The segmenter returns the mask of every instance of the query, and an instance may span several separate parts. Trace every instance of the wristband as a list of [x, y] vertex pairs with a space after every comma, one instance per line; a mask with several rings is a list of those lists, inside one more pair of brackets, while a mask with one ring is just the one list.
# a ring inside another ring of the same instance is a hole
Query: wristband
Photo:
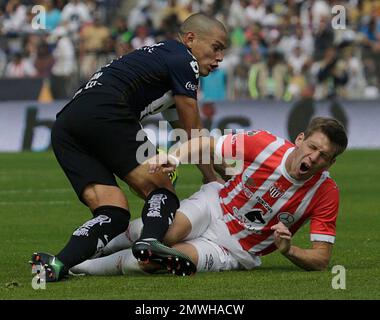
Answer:
[[178, 167], [180, 164], [180, 160], [178, 158], [171, 154], [168, 154], [168, 160], [171, 160], [169, 161], [174, 162], [175, 167]]

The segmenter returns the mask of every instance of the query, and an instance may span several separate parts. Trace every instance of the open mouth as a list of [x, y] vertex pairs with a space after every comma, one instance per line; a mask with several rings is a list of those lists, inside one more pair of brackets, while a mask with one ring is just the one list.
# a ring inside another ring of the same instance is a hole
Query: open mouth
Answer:
[[304, 162], [302, 162], [300, 168], [300, 172], [301, 174], [305, 174], [310, 170], [311, 166], [308, 164]]

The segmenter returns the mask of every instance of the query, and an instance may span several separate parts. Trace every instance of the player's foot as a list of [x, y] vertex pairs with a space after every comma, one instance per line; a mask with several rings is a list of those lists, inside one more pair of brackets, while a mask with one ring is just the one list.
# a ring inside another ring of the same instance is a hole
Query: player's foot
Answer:
[[172, 248], [166, 246], [157, 240], [153, 239], [141, 239], [136, 241], [132, 247], [132, 252], [136, 259], [140, 262], [148, 264], [149, 263], [157, 264], [159, 265], [170, 273], [183, 276], [195, 274], [196, 272], [196, 267], [189, 257], [179, 251]]
[[[47, 282], [55, 282], [59, 281], [66, 276], [67, 273], [63, 270], [65, 269], [63, 263], [60, 261], [53, 255], [46, 253], [38, 252], [33, 254], [29, 262], [32, 266], [32, 271], [38, 274], [41, 279]], [[39, 266], [39, 268], [36, 267]]]

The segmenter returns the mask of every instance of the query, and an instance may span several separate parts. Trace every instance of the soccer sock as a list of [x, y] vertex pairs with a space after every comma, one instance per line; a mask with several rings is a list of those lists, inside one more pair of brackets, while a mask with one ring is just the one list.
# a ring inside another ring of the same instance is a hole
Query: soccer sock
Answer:
[[71, 268], [70, 271], [76, 274], [96, 275], [97, 276], [119, 275], [139, 272], [140, 273], [143, 272], [140, 268], [138, 263], [136, 259], [133, 255], [131, 249], [126, 249], [104, 257], [87, 260], [78, 265]]
[[129, 211], [123, 208], [112, 206], [101, 206], [93, 211], [94, 218], [88, 221], [76, 230], [74, 232], [67, 244], [57, 256], [57, 257], [65, 266], [67, 272], [72, 267], [100, 252], [109, 241], [127, 229], [130, 217]]
[[125, 249], [130, 248], [137, 239], [139, 239], [143, 225], [142, 219], [138, 218], [131, 221], [128, 226], [127, 231], [123, 232], [110, 241], [104, 248], [102, 252], [103, 255], [108, 255], [121, 250]]
[[159, 188], [150, 193], [146, 200], [142, 213], [142, 220], [144, 224], [141, 236], [141, 239], [153, 238], [158, 240], [158, 241], [162, 242], [165, 234], [169, 226], [172, 222], [174, 218], [175, 213], [179, 206], [179, 201], [177, 196], [173, 193], [167, 189], [163, 188]]

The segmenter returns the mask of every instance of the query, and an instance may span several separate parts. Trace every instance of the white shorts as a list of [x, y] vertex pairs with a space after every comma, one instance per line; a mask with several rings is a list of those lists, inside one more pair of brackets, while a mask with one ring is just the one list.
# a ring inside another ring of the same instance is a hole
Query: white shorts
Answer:
[[[223, 213], [219, 201], [219, 192], [223, 185], [217, 182], [213, 182], [202, 186], [200, 190], [187, 199], [183, 200], [178, 211], [182, 212], [190, 221], [192, 226], [191, 232], [184, 240], [189, 242], [195, 246], [198, 252], [199, 259], [205, 265], [207, 255], [211, 255], [214, 261], [216, 270], [252, 269], [260, 265], [261, 261], [259, 257], [252, 255], [243, 249], [237, 240], [230, 233], [223, 219]], [[201, 271], [205, 269], [198, 262]], [[200, 241], [192, 242], [195, 238]], [[217, 260], [215, 257], [216, 253], [218, 256]]]
[[235, 258], [231, 255], [229, 251], [221, 246], [203, 237], [199, 237], [196, 239], [184, 241], [194, 246], [197, 250], [198, 256], [197, 272], [205, 272], [203, 271], [212, 272], [244, 269]]

